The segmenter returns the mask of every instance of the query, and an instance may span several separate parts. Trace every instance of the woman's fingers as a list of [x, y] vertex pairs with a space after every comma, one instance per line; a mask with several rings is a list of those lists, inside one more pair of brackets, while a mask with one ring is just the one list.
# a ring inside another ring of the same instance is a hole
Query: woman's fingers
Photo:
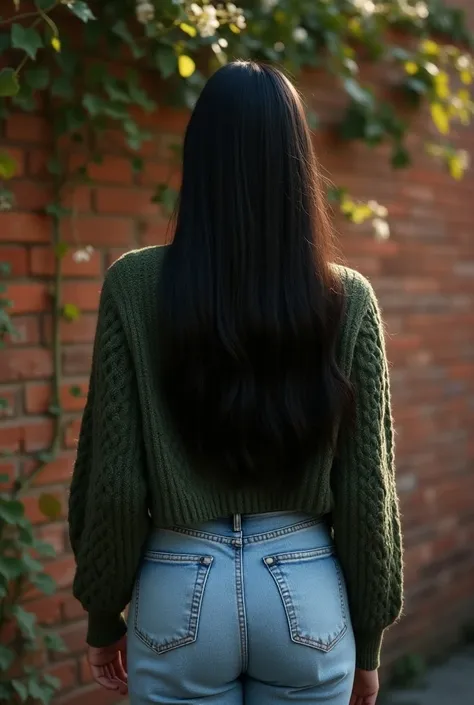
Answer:
[[119, 686], [118, 682], [114, 682], [106, 673], [105, 667], [101, 666], [91, 666], [91, 672], [94, 680], [103, 687], [109, 690], [118, 690]]

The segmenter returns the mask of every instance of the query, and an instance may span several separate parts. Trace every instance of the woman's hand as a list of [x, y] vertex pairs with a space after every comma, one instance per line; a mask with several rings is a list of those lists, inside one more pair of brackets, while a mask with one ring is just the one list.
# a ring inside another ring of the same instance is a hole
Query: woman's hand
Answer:
[[368, 671], [360, 669], [356, 669], [352, 694], [350, 702], [350, 705], [375, 705], [379, 689], [379, 685], [378, 670]]
[[99, 648], [88, 646], [88, 660], [94, 680], [106, 689], [119, 691], [121, 695], [126, 695], [128, 691], [127, 683], [126, 660], [126, 635], [121, 640], [107, 647]]

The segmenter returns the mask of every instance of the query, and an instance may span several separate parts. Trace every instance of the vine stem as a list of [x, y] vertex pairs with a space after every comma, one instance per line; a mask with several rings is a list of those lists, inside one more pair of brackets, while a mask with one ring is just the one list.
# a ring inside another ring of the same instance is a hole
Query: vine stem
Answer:
[[20, 14], [16, 14], [9, 18], [0, 22], [0, 26], [6, 26], [15, 22], [16, 22], [34, 17], [38, 17], [38, 14], [45, 13], [49, 13], [59, 4], [57, 0], [55, 0], [51, 6], [45, 10], [40, 11], [39, 9], [35, 11]]

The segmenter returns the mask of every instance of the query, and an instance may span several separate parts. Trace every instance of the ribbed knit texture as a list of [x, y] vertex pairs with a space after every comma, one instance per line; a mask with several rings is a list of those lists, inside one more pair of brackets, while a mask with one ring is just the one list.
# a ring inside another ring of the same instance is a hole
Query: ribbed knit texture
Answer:
[[89, 393], [84, 413], [70, 497], [69, 516], [71, 543], [78, 563], [73, 591], [89, 614], [88, 642], [94, 646], [106, 646], [121, 637], [127, 628], [120, 614], [129, 603], [144, 544], [151, 526], [162, 527], [202, 522], [236, 513], [256, 513], [281, 510], [303, 511], [316, 516], [331, 516], [337, 549], [347, 583], [353, 624], [356, 637], [358, 666], [369, 670], [378, 667], [383, 632], [400, 614], [402, 598], [402, 564], [400, 527], [394, 475], [392, 427], [388, 371], [379, 309], [371, 286], [358, 272], [338, 266], [348, 302], [338, 347], [339, 365], [354, 383], [357, 409], [355, 426], [340, 434], [336, 455], [325, 451], [309, 462], [299, 486], [290, 493], [281, 493], [270, 487], [266, 490], [230, 490], [195, 473], [170, 420], [160, 392], [159, 363], [160, 338], [157, 295], [163, 259], [167, 248], [148, 248], [125, 255], [108, 272], [102, 290]]

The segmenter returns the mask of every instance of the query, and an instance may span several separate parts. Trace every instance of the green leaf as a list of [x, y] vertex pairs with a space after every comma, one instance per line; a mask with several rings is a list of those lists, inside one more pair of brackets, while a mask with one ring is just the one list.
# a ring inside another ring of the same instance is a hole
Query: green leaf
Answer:
[[57, 218], [67, 217], [71, 215], [72, 211], [68, 208], [66, 208], [57, 203], [51, 203], [45, 208], [45, 212], [49, 215], [53, 216]]
[[76, 397], [76, 398], [81, 397], [82, 393], [81, 388], [77, 386], [72, 386], [69, 391], [70, 391], [71, 396]]
[[18, 501], [14, 500], [5, 500], [2, 498], [0, 498], [0, 518], [4, 521], [9, 524], [16, 525], [24, 516], [24, 507], [22, 503]]
[[24, 553], [21, 560], [22, 560], [24, 568], [26, 572], [35, 573], [42, 572], [42, 565], [39, 561], [35, 559], [28, 553]]
[[392, 153], [391, 162], [393, 168], [396, 169], [404, 168], [408, 167], [411, 163], [411, 158], [409, 153], [407, 149], [402, 145], [397, 145]]
[[0, 644], [0, 671], [6, 672], [13, 662], [15, 656], [14, 651], [9, 648], [5, 646]]
[[78, 320], [80, 316], [81, 312], [79, 308], [74, 304], [68, 304], [64, 305], [62, 312], [63, 317], [68, 321], [72, 322]]
[[36, 636], [36, 617], [33, 613], [28, 612], [19, 605], [14, 605], [11, 610], [11, 611], [17, 622], [21, 632], [24, 637], [33, 641]]
[[173, 48], [164, 44], [158, 48], [155, 55], [156, 64], [164, 79], [167, 79], [177, 71], [177, 59], [176, 54]]
[[56, 417], [57, 417], [61, 416], [62, 410], [62, 409], [59, 405], [55, 405], [53, 404], [48, 407], [48, 412], [51, 416]]
[[135, 174], [136, 173], [140, 173], [143, 169], [144, 165], [144, 161], [142, 157], [136, 156], [134, 156], [131, 160], [132, 168]]
[[28, 697], [28, 689], [23, 682], [17, 679], [12, 679], [11, 684], [16, 693], [19, 697], [21, 702], [25, 702]]
[[54, 250], [55, 256], [59, 258], [59, 259], [63, 259], [65, 257], [69, 250], [69, 245], [64, 242], [60, 242], [55, 246]]
[[12, 178], [15, 174], [17, 165], [15, 161], [8, 153], [4, 152], [0, 152], [0, 179], [8, 180]]
[[48, 685], [55, 690], [59, 690], [61, 687], [61, 680], [49, 674], [44, 674], [43, 677], [43, 681]]
[[11, 28], [12, 48], [22, 49], [32, 59], [36, 58], [37, 51], [44, 46], [40, 34], [32, 27], [23, 27], [22, 25], [14, 23]]
[[153, 201], [162, 205], [166, 212], [171, 213], [175, 206], [176, 202], [177, 194], [176, 190], [171, 188], [165, 184], [160, 184], [157, 189]]
[[346, 91], [352, 99], [357, 103], [367, 108], [373, 107], [373, 102], [374, 102], [372, 94], [366, 89], [362, 88], [358, 82], [351, 78], [344, 79], [344, 86]]
[[51, 452], [47, 451], [41, 451], [36, 454], [37, 459], [43, 464], [47, 464], [53, 461], [54, 460], [54, 456]]
[[66, 5], [71, 12], [83, 22], [86, 23], [91, 20], [96, 19], [90, 8], [87, 3], [81, 0], [77, 0], [67, 3]]
[[102, 112], [104, 103], [102, 99], [99, 96], [91, 94], [85, 94], [82, 99], [82, 105], [92, 117], [96, 117]]
[[12, 694], [11, 688], [9, 684], [0, 683], [0, 701], [3, 702], [10, 703]]
[[30, 577], [30, 582], [39, 590], [46, 595], [53, 595], [56, 591], [56, 584], [54, 580], [48, 574], [40, 573]]
[[38, 539], [35, 539], [32, 544], [32, 548], [42, 557], [47, 558], [52, 558], [56, 557], [56, 552], [53, 546], [45, 542]]
[[20, 90], [20, 86], [19, 82], [18, 77], [14, 69], [8, 67], [0, 70], [0, 97], [13, 97], [17, 95]]
[[28, 680], [28, 693], [30, 697], [37, 702], [40, 702], [44, 705], [49, 705], [54, 694], [54, 690], [50, 686], [46, 684], [41, 682], [37, 676], [31, 676]]
[[49, 519], [53, 521], [59, 518], [61, 514], [62, 509], [60, 501], [54, 495], [48, 494], [42, 494], [39, 499], [39, 507], [41, 512]]
[[123, 40], [130, 48], [134, 58], [140, 58], [144, 55], [144, 51], [137, 45], [133, 36], [126, 24], [124, 20], [120, 20], [116, 22], [112, 28], [112, 32], [117, 36]]
[[44, 66], [35, 66], [25, 70], [24, 74], [25, 82], [28, 86], [34, 90], [42, 90], [48, 86], [50, 78], [50, 73], [48, 68]]
[[51, 651], [58, 652], [66, 652], [67, 648], [64, 642], [58, 634], [54, 632], [46, 632], [43, 637], [44, 644], [47, 649]]

